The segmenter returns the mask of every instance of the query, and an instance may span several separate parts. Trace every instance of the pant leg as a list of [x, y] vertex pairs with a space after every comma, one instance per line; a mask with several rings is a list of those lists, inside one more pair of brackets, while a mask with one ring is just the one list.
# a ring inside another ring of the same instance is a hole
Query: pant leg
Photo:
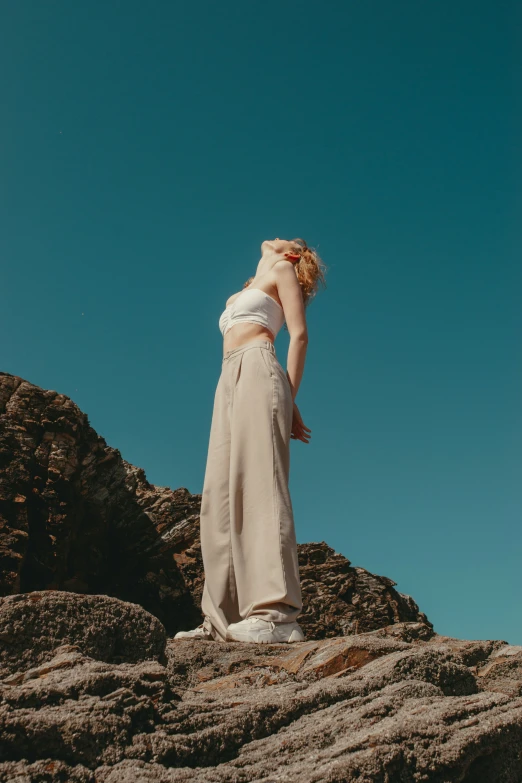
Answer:
[[200, 527], [202, 554], [205, 577], [201, 608], [203, 613], [209, 617], [217, 636], [225, 639], [226, 630], [229, 624], [240, 620], [232, 557], [230, 525], [229, 489], [231, 436], [230, 427], [230, 385], [229, 376], [231, 368], [225, 364], [222, 369], [215, 394], [200, 513]]
[[293, 406], [290, 386], [284, 370], [273, 353], [265, 347], [253, 346], [233, 357], [235, 382], [233, 390], [230, 424], [230, 519], [232, 552], [240, 614], [243, 619], [254, 615], [276, 622], [290, 622], [295, 620], [302, 610], [302, 601], [293, 513], [289, 489], [290, 441]]

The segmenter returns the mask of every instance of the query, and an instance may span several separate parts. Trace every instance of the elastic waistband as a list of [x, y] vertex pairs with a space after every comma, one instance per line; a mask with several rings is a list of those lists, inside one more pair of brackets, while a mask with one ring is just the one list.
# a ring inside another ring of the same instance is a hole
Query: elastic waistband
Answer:
[[241, 353], [254, 347], [259, 347], [264, 348], [268, 350], [275, 355], [276, 353], [274, 344], [269, 340], [258, 338], [256, 338], [234, 349], [232, 349], [226, 352], [223, 358], [223, 362], [224, 362], [231, 357]]

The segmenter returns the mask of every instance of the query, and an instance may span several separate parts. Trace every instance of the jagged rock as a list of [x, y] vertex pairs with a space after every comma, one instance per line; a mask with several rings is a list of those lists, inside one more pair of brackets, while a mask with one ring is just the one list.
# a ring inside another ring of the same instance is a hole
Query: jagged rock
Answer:
[[170, 631], [179, 630], [179, 625], [198, 624], [202, 615], [173, 557], [189, 546], [190, 533], [185, 535], [187, 522], [198, 519], [201, 496], [192, 496], [184, 487], [176, 491], [151, 485], [142, 470], [129, 464], [90, 427], [88, 418], [69, 397], [54, 391], [44, 390], [16, 376], [0, 372], [0, 595], [7, 595], [45, 589], [53, 589], [89, 594], [106, 594], [139, 604], [159, 618]]
[[[263, 780], [308, 783], [321, 781], [467, 783], [519, 783], [522, 778], [522, 697], [515, 692], [522, 682], [522, 649], [501, 640], [463, 640], [435, 635], [429, 626], [416, 622], [395, 623], [375, 631], [293, 644], [262, 645], [169, 638], [147, 631], [147, 620], [154, 630], [160, 623], [140, 608], [101, 596], [65, 595], [62, 602], [38, 592], [34, 607], [49, 599], [42, 618], [52, 623], [53, 639], [37, 656], [20, 648], [20, 666], [15, 667], [11, 649], [0, 646], [0, 767], [0, 783], [175, 783], [244, 783]], [[121, 637], [130, 640], [138, 630], [140, 650], [137, 662], [109, 662], [106, 645], [93, 641], [92, 617], [99, 637], [110, 640], [119, 616]], [[509, 692], [500, 691], [488, 674], [509, 662]], [[0, 614], [31, 603], [33, 594], [4, 598]], [[30, 631], [24, 641], [31, 646]]]
[[334, 636], [355, 634], [373, 630], [401, 622], [420, 622], [432, 628], [432, 624], [410, 596], [402, 595], [392, 587], [397, 583], [387, 577], [375, 575], [359, 567], [352, 567], [350, 561], [323, 542], [298, 545], [298, 552], [304, 609], [299, 621], [309, 638], [320, 639]]
[[[147, 481], [144, 471], [125, 461], [118, 450], [112, 448], [91, 428], [87, 417], [70, 398], [55, 391], [44, 390], [19, 377], [0, 372], [0, 596], [52, 589], [83, 594], [102, 594], [138, 604], [162, 621], [169, 634], [198, 625], [202, 620], [200, 609], [204, 578], [199, 532], [200, 494], [154, 486]], [[394, 590], [395, 581], [354, 566], [343, 556], [323, 542], [298, 545], [304, 609], [299, 621], [308, 639], [319, 639], [367, 632], [398, 623], [421, 623], [427, 639], [433, 627], [412, 598]]]

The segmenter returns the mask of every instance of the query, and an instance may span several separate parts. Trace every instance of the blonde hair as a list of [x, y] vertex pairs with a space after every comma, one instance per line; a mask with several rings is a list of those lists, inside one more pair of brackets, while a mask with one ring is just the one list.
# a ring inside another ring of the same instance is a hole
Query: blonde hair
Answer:
[[[309, 247], [304, 239], [298, 238], [291, 240], [292, 244], [290, 251], [300, 256], [299, 260], [294, 263], [303, 299], [305, 309], [317, 293], [320, 281], [326, 289], [325, 273], [328, 268], [322, 261], [315, 248]], [[246, 288], [254, 278], [252, 275], [244, 284], [243, 288]], [[285, 322], [284, 328], [288, 330]]]

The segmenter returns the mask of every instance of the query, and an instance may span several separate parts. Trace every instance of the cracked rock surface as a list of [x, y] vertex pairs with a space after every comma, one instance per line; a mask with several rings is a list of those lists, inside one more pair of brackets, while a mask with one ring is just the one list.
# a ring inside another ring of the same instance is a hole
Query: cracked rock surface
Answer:
[[[235, 783], [242, 781], [421, 781], [518, 783], [522, 778], [522, 648], [498, 641], [469, 641], [440, 636], [423, 623], [397, 623], [371, 632], [291, 644], [262, 645], [168, 638], [158, 619], [140, 607], [104, 596], [81, 596], [54, 590], [5, 597], [0, 604], [0, 627], [20, 631], [3, 637], [0, 648], [0, 783], [80, 782], [85, 783], [166, 783], [172, 781]], [[30, 634], [36, 614], [42, 630], [48, 624], [51, 635]], [[21, 606], [28, 609], [28, 632], [20, 630]]]

